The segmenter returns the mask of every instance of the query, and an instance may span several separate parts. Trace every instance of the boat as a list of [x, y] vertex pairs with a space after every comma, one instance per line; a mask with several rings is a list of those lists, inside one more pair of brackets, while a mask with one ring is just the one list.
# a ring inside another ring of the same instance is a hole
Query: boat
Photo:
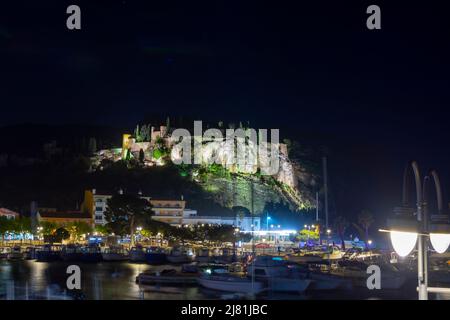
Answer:
[[205, 263], [210, 261], [210, 255], [209, 248], [205, 247], [198, 249], [195, 259], [195, 261]]
[[9, 247], [4, 247], [0, 248], [0, 259], [7, 259], [8, 255], [11, 251], [11, 248]]
[[254, 262], [248, 265], [248, 275], [254, 275], [255, 279], [264, 282], [268, 288], [268, 290], [280, 292], [292, 292], [303, 293], [313, 281], [303, 273], [296, 272], [288, 265], [286, 261], [279, 257], [269, 256], [257, 256]]
[[175, 264], [180, 264], [185, 263], [192, 262], [195, 257], [193, 254], [192, 249], [179, 247], [176, 247], [171, 250], [169, 255], [167, 255], [167, 258], [168, 262]]
[[163, 264], [167, 262], [167, 257], [166, 253], [164, 249], [160, 247], [148, 247], [145, 253], [145, 259], [148, 264], [155, 265]]
[[144, 262], [146, 261], [145, 252], [144, 248], [141, 246], [132, 247], [129, 253], [130, 261], [133, 262]]
[[99, 262], [103, 260], [100, 247], [96, 245], [90, 245], [81, 248], [81, 252], [80, 261], [85, 262]]
[[23, 259], [23, 254], [20, 246], [14, 246], [11, 250], [7, 255], [7, 259], [10, 260], [19, 260]]
[[253, 294], [257, 294], [264, 290], [265, 286], [262, 282], [258, 281], [254, 281], [249, 277], [242, 277], [229, 274], [226, 273], [222, 274], [213, 274], [203, 273], [197, 280], [200, 285], [205, 288], [214, 290], [230, 292], [236, 293]]
[[220, 248], [215, 250], [216, 252], [211, 259], [214, 263], [231, 263], [236, 261], [237, 259], [236, 255], [233, 251], [232, 249], [226, 248]]
[[61, 250], [61, 259], [64, 261], [80, 261], [82, 256], [82, 254], [81, 247], [76, 245], [71, 244], [71, 245], [64, 246]]
[[60, 247], [47, 244], [41, 247], [36, 250], [36, 258], [38, 262], [51, 262], [61, 260], [60, 251]]
[[335, 260], [339, 260], [343, 258], [344, 254], [339, 248], [335, 247], [329, 247], [325, 248], [319, 248], [315, 250], [309, 250], [305, 252], [302, 252], [296, 255], [289, 255], [287, 260], [299, 263], [319, 263], [323, 261]]
[[144, 272], [139, 274], [136, 278], [136, 282], [140, 285], [158, 284], [173, 285], [193, 285], [197, 283], [198, 274], [192, 274], [180, 273], [173, 269], [165, 269], [165, 270], [154, 272]]
[[36, 247], [27, 247], [24, 253], [24, 259], [27, 260], [32, 260], [36, 259]]
[[130, 256], [127, 250], [126, 250], [122, 247], [109, 247], [104, 250], [101, 254], [104, 261], [126, 261], [130, 259]]
[[[338, 267], [330, 270], [330, 273], [339, 276], [350, 279], [354, 287], [362, 287], [367, 288], [367, 280], [368, 276], [367, 271], [369, 264], [362, 261], [349, 260], [338, 261]], [[381, 268], [381, 285], [382, 289], [400, 289], [405, 284], [407, 277], [392, 264], [388, 263], [384, 263], [380, 262], [376, 264]]]

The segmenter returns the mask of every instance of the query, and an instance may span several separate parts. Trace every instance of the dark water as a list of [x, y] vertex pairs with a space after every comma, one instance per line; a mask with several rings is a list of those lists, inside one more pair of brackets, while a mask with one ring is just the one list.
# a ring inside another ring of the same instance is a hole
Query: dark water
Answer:
[[[125, 262], [105, 262], [93, 264], [62, 262], [53, 262], [49, 263], [32, 261], [8, 261], [2, 260], [0, 264], [0, 299], [6, 299], [8, 292], [11, 299], [11, 287], [15, 288], [14, 299], [25, 299], [28, 293], [28, 298], [50, 299], [65, 297], [61, 294], [66, 286], [67, 277], [66, 270], [69, 265], [76, 264], [81, 268], [81, 290], [85, 299], [99, 299], [112, 300], [120, 299], [133, 300], [141, 298], [139, 288], [135, 281], [136, 276], [141, 272], [148, 270], [154, 271], [175, 267], [171, 266], [152, 266], [145, 264], [137, 264]], [[265, 299], [280, 299], [284, 300], [301, 299], [418, 299], [415, 291], [416, 281], [410, 281], [400, 290], [370, 290], [362, 288], [355, 288], [348, 290], [326, 292], [322, 291], [308, 293], [304, 295], [269, 293], [260, 298]], [[219, 299], [223, 293], [193, 286], [175, 287], [160, 287], [154, 286], [144, 293], [144, 299], [156, 299], [169, 300], [173, 299], [184, 300], [211, 299]], [[436, 298], [449, 299], [450, 297], [429, 295], [431, 300]]]
[[[66, 285], [67, 275], [66, 270], [69, 265], [75, 264], [81, 268], [81, 291], [86, 299], [140, 299], [139, 288], [135, 281], [136, 276], [140, 273], [147, 270], [158, 270], [166, 268], [174, 268], [167, 266], [152, 266], [144, 264], [136, 264], [125, 262], [104, 262], [95, 264], [62, 262], [8, 261], [2, 260], [0, 264], [0, 294], [4, 299], [12, 279], [16, 288], [15, 299], [24, 298], [27, 289], [30, 297], [33, 293], [45, 298], [48, 294], [49, 287], [51, 292], [62, 293]], [[144, 299], [204, 299], [209, 298], [196, 287], [159, 288], [155, 287], [153, 291], [144, 293]]]

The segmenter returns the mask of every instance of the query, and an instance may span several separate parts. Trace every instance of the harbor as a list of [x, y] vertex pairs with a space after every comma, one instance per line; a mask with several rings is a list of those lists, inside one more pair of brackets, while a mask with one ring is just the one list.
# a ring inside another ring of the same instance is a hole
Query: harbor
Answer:
[[[57, 247], [45, 246], [22, 252], [17, 248], [8, 252], [16, 253], [4, 256], [0, 261], [0, 299], [31, 300], [141, 300], [169, 299], [199, 300], [210, 299], [229, 300], [241, 300], [255, 299], [262, 300], [281, 299], [285, 300], [370, 299], [415, 299], [417, 294], [415, 290], [416, 284], [413, 260], [399, 263], [379, 253], [350, 250], [336, 259], [323, 259], [326, 252], [321, 252], [319, 247], [312, 250], [282, 255], [257, 255], [255, 259], [248, 255], [228, 255], [229, 251], [225, 250], [226, 255], [213, 255], [204, 247], [197, 250], [188, 247], [182, 248], [135, 247], [131, 250], [114, 248], [87, 247], [71, 245]], [[380, 265], [382, 270], [381, 290], [368, 290], [366, 267], [374, 263]], [[76, 264], [81, 269], [81, 290], [68, 290], [66, 286], [67, 275], [66, 270], [68, 266]], [[440, 278], [432, 278], [431, 281], [448, 284], [449, 266], [441, 263], [445, 260], [439, 259], [433, 265], [435, 275], [439, 268], [441, 274]], [[449, 299], [448, 294], [430, 294], [430, 299]], [[30, 250], [34, 252], [35, 256], [29, 255]]]

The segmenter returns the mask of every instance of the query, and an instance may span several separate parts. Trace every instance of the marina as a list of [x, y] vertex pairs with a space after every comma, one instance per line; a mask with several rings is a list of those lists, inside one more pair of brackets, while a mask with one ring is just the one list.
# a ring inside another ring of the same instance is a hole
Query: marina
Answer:
[[[237, 255], [234, 263], [216, 263], [228, 259], [217, 256], [203, 257], [202, 262], [195, 261], [195, 255], [185, 260], [189, 253], [194, 253], [192, 249], [145, 247], [138, 247], [140, 258], [144, 252], [145, 259], [131, 259], [127, 249], [119, 247], [99, 248], [100, 247], [67, 245], [62, 246], [20, 247], [16, 246], [9, 250], [3, 248], [3, 252], [9, 252], [0, 259], [1, 276], [0, 285], [0, 295], [1, 299], [90, 299], [226, 299], [233, 295], [233, 299], [382, 299], [414, 299], [414, 270], [406, 271], [408, 265], [388, 262], [381, 264], [380, 255], [370, 254], [369, 261], [367, 252], [358, 255], [347, 253], [341, 255], [353, 257], [337, 259], [307, 260], [292, 259], [291, 255], [278, 256], [258, 255], [254, 261]], [[369, 264], [374, 262], [374, 256], [382, 267], [382, 290], [368, 290], [366, 284], [367, 276], [366, 269]], [[73, 291], [67, 290], [65, 284], [66, 279], [65, 268], [74, 263], [80, 266], [82, 274], [82, 289]], [[432, 281], [445, 279], [448, 284], [448, 265], [436, 262], [432, 267], [438, 271]], [[301, 253], [309, 257], [319, 254], [317, 250]], [[447, 299], [446, 294], [435, 294], [433, 299]], [[170, 261], [165, 257], [170, 255], [184, 259]], [[37, 257], [26, 256], [26, 252], [35, 252]], [[403, 266], [403, 272], [398, 271]]]

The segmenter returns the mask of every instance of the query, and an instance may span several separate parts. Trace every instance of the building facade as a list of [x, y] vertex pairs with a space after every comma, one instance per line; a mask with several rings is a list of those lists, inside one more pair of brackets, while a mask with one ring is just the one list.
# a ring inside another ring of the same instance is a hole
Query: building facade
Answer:
[[5, 208], [0, 208], [0, 217], [5, 217], [10, 220], [11, 220], [15, 219], [19, 217], [19, 213], [13, 211]]
[[[147, 200], [151, 203], [154, 214], [152, 217], [154, 220], [176, 226], [203, 224], [232, 225], [246, 231], [255, 230], [260, 230], [260, 218], [247, 216], [243, 217], [201, 216], [197, 215], [197, 211], [192, 209], [186, 208], [186, 201], [182, 199], [178, 200], [166, 200], [152, 199], [151, 197], [139, 195], [140, 197]], [[82, 211], [89, 213], [92, 218], [95, 225], [102, 225], [106, 224], [105, 216], [104, 214], [107, 208], [107, 200], [111, 198], [112, 194], [99, 193], [94, 190], [86, 190], [82, 207]]]

